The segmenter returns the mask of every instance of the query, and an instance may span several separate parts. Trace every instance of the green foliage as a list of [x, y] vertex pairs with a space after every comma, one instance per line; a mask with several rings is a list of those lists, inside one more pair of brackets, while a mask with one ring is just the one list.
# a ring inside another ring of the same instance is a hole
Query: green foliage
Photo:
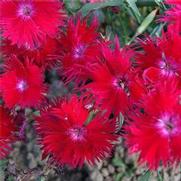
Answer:
[[120, 167], [124, 167], [125, 163], [124, 165], [123, 159], [122, 161], [120, 158], [115, 158], [112, 160], [112, 164], [115, 166]]
[[5, 160], [0, 160], [0, 180], [4, 180], [5, 174], [5, 170], [7, 166], [8, 160], [3, 159]]
[[163, 170], [159, 171], [158, 169], [157, 174], [157, 181], [164, 181], [163, 176]]
[[130, 42], [127, 43], [130, 44], [135, 38], [143, 33], [153, 21], [155, 18], [156, 14], [158, 10], [159, 9], [156, 9], [154, 10], [144, 18], [144, 19], [140, 25], [137, 29], [135, 34], [130, 41]]
[[135, 15], [136, 18], [139, 23], [141, 22], [141, 15], [138, 8], [136, 4], [137, 0], [126, 0], [128, 4], [129, 5], [131, 10], [132, 10], [134, 15]]
[[97, 3], [89, 3], [83, 4], [78, 0], [72, 1], [74, 0], [64, 0], [69, 13], [80, 13], [83, 17], [87, 16], [91, 17], [92, 16], [97, 16], [99, 20], [101, 26], [100, 30], [105, 37], [109, 39], [113, 39], [117, 34], [119, 38], [122, 46], [129, 44], [135, 41], [137, 37], [145, 33], [156, 36], [159, 36], [164, 25], [165, 24], [156, 23], [154, 21], [157, 17], [157, 15], [162, 14], [163, 10], [167, 7], [163, 4], [163, 0], [108, 0], [103, 2]]
[[99, 3], [88, 3], [83, 6], [80, 10], [80, 11], [84, 17], [85, 16], [90, 12], [90, 11], [102, 8], [114, 6], [121, 6], [123, 4], [124, 0], [110, 0], [105, 2]]
[[151, 176], [151, 172], [150, 171], [146, 171], [139, 179], [139, 181], [147, 181], [151, 180], [150, 177]]

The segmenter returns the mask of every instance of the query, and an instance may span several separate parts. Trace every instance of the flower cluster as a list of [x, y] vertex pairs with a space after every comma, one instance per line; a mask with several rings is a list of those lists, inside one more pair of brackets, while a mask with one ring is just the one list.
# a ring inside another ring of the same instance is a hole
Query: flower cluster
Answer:
[[[0, 22], [2, 33], [2, 42], [1, 53], [3, 57], [2, 68], [0, 75], [0, 96], [2, 100], [0, 107], [0, 159], [6, 158], [14, 142], [19, 139], [27, 120], [26, 115], [22, 116], [21, 120], [18, 124], [16, 118], [26, 113], [28, 109], [39, 111], [40, 115], [34, 117], [36, 130], [44, 157], [52, 159], [59, 165], [68, 165], [74, 167], [81, 167], [85, 163], [92, 165], [110, 155], [114, 146], [117, 142], [119, 137], [123, 137], [130, 152], [139, 154], [139, 162], [147, 164], [150, 169], [157, 169], [160, 165], [167, 166], [171, 164], [178, 164], [181, 160], [181, 151], [179, 147], [181, 140], [181, 51], [181, 38], [180, 31], [181, 5], [175, 1], [167, 1], [174, 4], [173, 8], [169, 9], [161, 19], [168, 22], [167, 30], [159, 37], [147, 37], [137, 42], [138, 51], [129, 46], [121, 47], [117, 37], [112, 41], [105, 39], [99, 32], [99, 24], [96, 18], [91, 19], [78, 16], [68, 18], [63, 9], [63, 5], [57, 0], [47, 1], [25, 0], [5, 0], [0, 2], [1, 9]], [[59, 76], [68, 88], [73, 82], [73, 93], [64, 97], [58, 97], [54, 105], [48, 96], [50, 84], [46, 79], [46, 73], [55, 68]], [[120, 114], [124, 116], [123, 131], [120, 131]]]

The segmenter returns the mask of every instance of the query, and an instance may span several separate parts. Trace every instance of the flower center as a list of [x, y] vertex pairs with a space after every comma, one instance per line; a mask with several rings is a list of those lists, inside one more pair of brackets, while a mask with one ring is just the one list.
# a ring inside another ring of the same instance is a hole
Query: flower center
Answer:
[[23, 80], [21, 80], [17, 83], [16, 87], [20, 92], [24, 92], [28, 87], [27, 82]]
[[157, 126], [161, 132], [163, 134], [161, 135], [167, 136], [175, 134], [179, 131], [178, 126], [179, 117], [178, 115], [168, 114], [170, 113], [167, 113], [163, 114], [158, 120], [157, 118], [158, 123], [157, 121]]
[[19, 7], [18, 11], [18, 15], [24, 19], [30, 19], [34, 13], [33, 8], [34, 7], [30, 4], [21, 4]]
[[73, 54], [74, 58], [78, 58], [82, 57], [84, 53], [86, 48], [85, 47], [84, 45], [80, 45], [78, 46], [74, 49]]
[[85, 136], [87, 132], [88, 131], [84, 128], [86, 127], [73, 127], [75, 128], [71, 128], [68, 130], [68, 134], [72, 140], [77, 141], [81, 141], [85, 139]]
[[177, 65], [173, 62], [175, 61], [166, 58], [164, 54], [162, 55], [162, 59], [159, 63], [159, 68], [161, 69], [161, 73], [164, 75], [169, 76], [173, 76], [177, 70]]
[[170, 75], [173, 75], [174, 72], [171, 66], [168, 62], [164, 61], [161, 61], [159, 64], [159, 66], [162, 71], [161, 71], [163, 75], [168, 75], [166, 76]]
[[127, 80], [125, 78], [119, 77], [121, 78], [117, 78], [113, 80], [113, 84], [116, 88], [120, 89], [120, 88], [126, 92], [127, 94], [129, 91], [127, 83]]

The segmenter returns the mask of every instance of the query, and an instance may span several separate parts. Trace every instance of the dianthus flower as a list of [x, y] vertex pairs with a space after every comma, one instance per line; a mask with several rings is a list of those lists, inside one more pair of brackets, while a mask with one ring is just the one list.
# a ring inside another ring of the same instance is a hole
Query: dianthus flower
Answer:
[[109, 155], [113, 147], [113, 143], [117, 140], [116, 131], [116, 125], [114, 120], [109, 120], [100, 114], [96, 115], [93, 119], [88, 121], [89, 115], [89, 111], [84, 106], [83, 101], [78, 99], [76, 96], [72, 96], [69, 101], [65, 100], [57, 106], [52, 108], [47, 112], [42, 113], [41, 117], [37, 118], [37, 129], [40, 134], [40, 143], [42, 144], [42, 148], [45, 155], [50, 155], [58, 164], [62, 165], [66, 164], [72, 167], [81, 167], [85, 161], [86, 162], [91, 165]]
[[[90, 74], [91, 82], [86, 85], [85, 87], [91, 95], [92, 94], [95, 99], [96, 103], [96, 105], [101, 107], [102, 109], [107, 111], [108, 113], [112, 113], [119, 114], [120, 110], [123, 114], [128, 108], [129, 104], [130, 96], [135, 93], [137, 94], [139, 92], [138, 89], [139, 86], [133, 86], [133, 84], [136, 84], [135, 78], [134, 76], [135, 72], [132, 66], [132, 64], [131, 59], [133, 55], [132, 51], [125, 49], [120, 49], [118, 42], [114, 50], [106, 46], [103, 46], [101, 50], [102, 50], [103, 54], [102, 58], [103, 60], [93, 68], [90, 70]], [[137, 88], [137, 92], [132, 92], [133, 87]]]
[[163, 35], [159, 38], [154, 38], [156, 39], [149, 38], [145, 41], [142, 41], [141, 44], [143, 51], [139, 52], [137, 58], [136, 58], [140, 68], [142, 69], [143, 77], [146, 80], [152, 82], [156, 82], [162, 80], [166, 78], [175, 77], [181, 76], [181, 51], [180, 53], [181, 45], [181, 37], [179, 33], [172, 31], [169, 26], [169, 28], [168, 32], [161, 34]]
[[3, 100], [4, 100], [7, 107], [11, 108], [15, 106], [19, 106], [23, 108], [28, 107], [35, 107], [39, 106], [43, 99], [43, 93], [45, 93], [44, 77], [41, 69], [32, 63], [27, 59], [26, 60], [24, 64], [18, 60], [14, 55], [9, 61], [8, 59], [5, 66], [5, 71], [0, 77], [0, 89], [2, 93]]
[[169, 22], [169, 23], [173, 24], [173, 27], [174, 29], [179, 31], [180, 33], [181, 31], [181, 1], [179, 0], [167, 0], [166, 3], [174, 6], [172, 7], [166, 11], [164, 16], [160, 19], [163, 21]]
[[157, 84], [155, 91], [149, 93], [143, 100], [143, 104], [144, 112], [139, 114], [135, 114], [131, 116], [131, 120], [125, 130], [126, 134], [126, 142], [131, 152], [139, 152], [139, 159], [142, 164], [146, 162], [150, 169], [157, 169], [160, 164], [164, 166], [168, 166], [170, 164], [178, 164], [181, 160], [181, 152], [180, 148], [181, 134], [181, 106], [179, 102], [181, 92], [176, 80], [166, 80], [161, 84]]
[[17, 44], [18, 47], [23, 47], [29, 49], [33, 49], [40, 46], [43, 41], [45, 41], [47, 36], [55, 37], [58, 31], [58, 27], [62, 24], [63, 16], [61, 3], [57, 0], [42, 1], [32, 0], [19, 0], [15, 1], [11, 0], [2, 0], [0, 3], [1, 10], [0, 17], [0, 23], [3, 33], [3, 37], [9, 39], [12, 44]]
[[98, 33], [97, 32], [98, 27], [97, 22], [96, 20], [93, 20], [90, 25], [88, 25], [86, 19], [81, 20], [79, 17], [76, 21], [73, 17], [72, 19], [69, 20], [65, 34], [63, 35], [62, 36], [61, 42], [62, 46], [62, 64], [65, 77], [66, 75], [67, 81], [71, 81], [73, 80], [79, 83], [82, 82], [80, 81], [85, 82], [87, 79], [87, 68], [91, 68], [94, 63], [96, 62], [96, 58], [99, 56], [100, 52], [100, 38]]
[[44, 67], [49, 67], [56, 64], [60, 58], [59, 55], [59, 46], [60, 46], [57, 39], [48, 37], [41, 45], [41, 46], [34, 49], [30, 49], [20, 48], [19, 49], [17, 45], [12, 45], [10, 41], [8, 40], [3, 40], [2, 43], [2, 47], [1, 47], [3, 55], [6, 58], [13, 56], [11, 55], [15, 55], [20, 59], [22, 59], [24, 57], [28, 57], [29, 59], [33, 59], [34, 63], [39, 66]]
[[2, 159], [6, 157], [9, 153], [11, 149], [11, 145], [16, 139], [14, 133], [16, 129], [15, 130], [15, 126], [14, 126], [12, 117], [11, 117], [5, 108], [2, 108], [4, 107], [0, 105], [0, 159]]

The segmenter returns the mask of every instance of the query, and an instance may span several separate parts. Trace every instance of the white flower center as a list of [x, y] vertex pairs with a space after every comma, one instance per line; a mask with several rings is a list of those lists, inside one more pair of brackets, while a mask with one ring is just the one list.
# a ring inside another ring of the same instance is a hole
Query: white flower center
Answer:
[[28, 87], [27, 82], [23, 80], [21, 80], [17, 83], [16, 88], [21, 92], [25, 91]]

